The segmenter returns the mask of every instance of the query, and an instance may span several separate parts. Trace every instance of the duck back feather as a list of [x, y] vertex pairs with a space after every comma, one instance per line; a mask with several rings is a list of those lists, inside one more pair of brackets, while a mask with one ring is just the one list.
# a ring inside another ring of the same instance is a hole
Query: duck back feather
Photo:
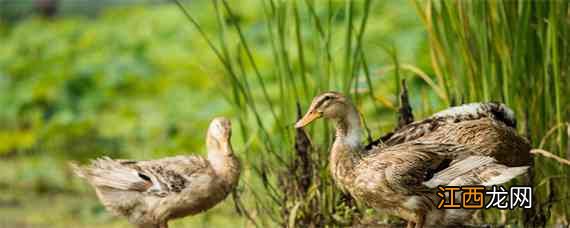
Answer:
[[457, 122], [473, 120], [480, 119], [486, 117], [491, 118], [497, 121], [501, 122], [510, 127], [516, 128], [516, 118], [513, 111], [504, 104], [495, 102], [486, 102], [484, 103], [474, 103], [466, 104], [459, 106], [452, 107], [442, 111], [436, 113], [431, 116], [431, 118], [441, 118], [449, 120], [453, 122]]
[[472, 145], [476, 147], [476, 154], [471, 155], [491, 156], [496, 159], [500, 163], [512, 166], [520, 166], [527, 165], [530, 161], [530, 143], [525, 139], [521, 137], [515, 131], [516, 121], [512, 110], [500, 103], [489, 102], [487, 103], [474, 103], [450, 108], [437, 113], [426, 119], [408, 124], [401, 128], [396, 130], [365, 146], [364, 153], [370, 153], [379, 147], [388, 147], [412, 141], [431, 141], [450, 144]]
[[516, 127], [516, 119], [513, 111], [502, 103], [490, 102], [484, 103], [473, 103], [452, 107], [436, 113], [429, 117], [423, 120], [413, 122], [386, 134], [378, 139], [365, 146], [365, 150], [369, 150], [375, 147], [382, 146], [390, 146], [414, 140], [430, 134], [445, 126], [455, 124], [455, 125], [477, 120], [486, 119], [497, 123], [503, 125], [508, 128], [515, 129]]

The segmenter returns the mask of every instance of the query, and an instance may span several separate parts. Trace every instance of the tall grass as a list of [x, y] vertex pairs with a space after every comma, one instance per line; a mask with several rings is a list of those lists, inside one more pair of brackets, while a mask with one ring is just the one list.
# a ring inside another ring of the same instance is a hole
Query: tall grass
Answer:
[[[568, 138], [570, 131], [570, 62], [570, 1], [524, 1], [438, 1], [414, 2], [427, 30], [430, 47], [432, 66], [437, 77], [437, 83], [450, 99], [448, 103], [463, 101], [497, 100], [505, 103], [516, 111], [521, 133], [526, 133], [535, 147], [543, 148], [561, 157], [569, 158]], [[535, 190], [535, 215], [527, 218], [528, 222], [547, 222], [568, 224], [570, 213], [570, 169], [552, 160], [534, 158], [533, 182]]]
[[[269, 44], [270, 49], [261, 51], [271, 56], [270, 69], [260, 70], [259, 50], [252, 50], [252, 39], [245, 35], [241, 24], [231, 20], [238, 17], [229, 1], [213, 1], [218, 23], [218, 34], [206, 34], [201, 26], [182, 2], [176, 1], [188, 18], [206, 40], [224, 67], [228, 85], [232, 88], [228, 95], [230, 102], [239, 112], [238, 116], [245, 145], [250, 145], [244, 158], [258, 179], [246, 180], [245, 187], [254, 192], [257, 213], [264, 213], [258, 218], [264, 225], [273, 221], [285, 226], [305, 225], [322, 226], [326, 224], [351, 225], [357, 206], [333, 184], [327, 168], [329, 144], [333, 140], [329, 126], [321, 125], [312, 129], [313, 135], [320, 137], [312, 139], [313, 145], [302, 130], [295, 131], [293, 127], [302, 107], [306, 108], [312, 97], [319, 92], [334, 89], [351, 94], [356, 76], [366, 64], [361, 42], [366, 28], [371, 1], [367, 0], [360, 3], [349, 1], [342, 3], [328, 1], [324, 4], [317, 4], [313, 1], [288, 1], [260, 0], [259, 4], [264, 16], [263, 37]], [[341, 16], [345, 26], [341, 30], [332, 22]], [[342, 51], [333, 51], [333, 46], [342, 48]], [[300, 20], [310, 20], [309, 26]], [[362, 13], [356, 18], [355, 11]]]
[[[369, 64], [370, 58], [365, 46], [364, 39], [373, 2], [369, 0], [360, 1], [260, 0], [258, 5], [264, 16], [264, 21], [256, 26], [255, 32], [246, 32], [235, 9], [240, 6], [226, 0], [212, 1], [217, 23], [216, 33], [208, 33], [184, 2], [175, 1], [213, 51], [224, 68], [224, 82], [229, 90], [221, 91], [236, 110], [245, 152], [243, 160], [247, 160], [250, 178], [242, 178], [243, 185], [252, 195], [254, 206], [249, 208], [260, 226], [270, 225], [276, 222], [283, 226], [322, 226], [326, 224], [348, 225], [362, 219], [368, 212], [342, 193], [332, 182], [327, 167], [329, 146], [333, 138], [330, 127], [320, 122], [310, 129], [311, 140], [302, 132], [293, 128], [300, 107], [306, 108], [312, 97], [322, 91], [334, 89], [350, 95], [362, 109], [378, 111], [378, 102], [394, 109], [391, 100], [379, 93], [379, 84], [383, 83]], [[389, 57], [381, 71], [393, 73], [392, 83], [382, 87], [394, 87], [399, 94], [399, 79], [411, 75], [418, 76], [431, 91], [419, 93], [410, 92], [411, 97], [420, 97], [423, 105], [415, 108], [425, 113], [437, 108], [470, 101], [499, 100], [515, 109], [522, 124], [521, 132], [527, 132], [534, 145], [564, 156], [568, 136], [562, 129], [568, 127], [563, 118], [568, 118], [569, 61], [568, 32], [569, 14], [568, 3], [560, 2], [533, 3], [520, 0], [508, 2], [453, 2], [441, 1], [413, 2], [426, 27], [430, 47], [431, 69], [422, 70], [418, 67], [400, 62], [398, 53], [388, 45], [383, 46]], [[536, 158], [533, 180], [537, 197], [536, 212], [550, 222], [567, 222], [568, 206], [568, 170], [552, 161]], [[497, 223], [498, 212], [485, 213], [487, 222]], [[254, 50], [257, 42], [269, 42], [268, 49]], [[510, 213], [507, 222], [514, 223], [518, 215]]]

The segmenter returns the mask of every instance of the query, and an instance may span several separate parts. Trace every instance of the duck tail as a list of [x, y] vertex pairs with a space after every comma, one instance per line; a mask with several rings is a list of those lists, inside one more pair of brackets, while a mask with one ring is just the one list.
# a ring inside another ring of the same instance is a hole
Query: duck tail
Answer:
[[70, 163], [70, 165], [76, 175], [81, 178], [85, 179], [92, 185], [96, 187], [107, 187], [120, 190], [130, 190], [143, 191], [149, 188], [152, 184], [144, 179], [144, 175], [141, 176], [137, 171], [123, 165], [119, 162], [111, 159], [107, 157], [103, 157], [92, 161], [92, 164], [88, 166], [82, 167], [74, 163]]
[[489, 111], [488, 112], [492, 113], [495, 119], [504, 123], [508, 126], [514, 128], [516, 128], [517, 122], [516, 117], [513, 110], [509, 108], [509, 107], [502, 103], [494, 102], [490, 102], [486, 103], [482, 103], [482, 107]]
[[81, 167], [75, 162], [69, 162], [69, 165], [74, 174], [79, 177], [83, 179], [86, 179], [86, 177], [84, 169]]

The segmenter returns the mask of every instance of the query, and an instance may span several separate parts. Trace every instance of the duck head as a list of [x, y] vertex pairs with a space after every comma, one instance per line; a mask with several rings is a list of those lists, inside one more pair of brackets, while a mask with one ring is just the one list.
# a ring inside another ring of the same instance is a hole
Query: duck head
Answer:
[[210, 124], [208, 130], [206, 139], [208, 148], [214, 150], [227, 151], [224, 149], [230, 145], [231, 133], [231, 122], [229, 119], [222, 117], [218, 117], [213, 119]]
[[320, 118], [330, 119], [334, 120], [338, 120], [346, 117], [354, 108], [349, 99], [340, 93], [331, 91], [332, 92], [326, 92], [319, 95], [314, 98], [307, 112], [295, 125], [296, 128], [301, 128], [307, 125]]
[[231, 121], [228, 119], [224, 117], [217, 117], [212, 120], [208, 129], [208, 132], [209, 136], [218, 139], [229, 139], [231, 136]]

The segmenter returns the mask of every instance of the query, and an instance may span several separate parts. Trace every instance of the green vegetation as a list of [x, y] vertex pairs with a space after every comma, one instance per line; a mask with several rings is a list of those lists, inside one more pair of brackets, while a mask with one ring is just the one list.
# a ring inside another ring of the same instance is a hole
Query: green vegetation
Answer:
[[[240, 217], [231, 199], [205, 214], [173, 222], [173, 227], [239, 225], [247, 226], [308, 225], [365, 223], [375, 220], [394, 222], [392, 218], [377, 214], [351, 201], [335, 187], [326, 168], [333, 135], [331, 128], [322, 122], [306, 130], [313, 144], [308, 156], [295, 149], [297, 103], [304, 110], [314, 95], [326, 90], [337, 90], [350, 94], [363, 114], [371, 138], [376, 138], [395, 127], [401, 78], [407, 80], [414, 114], [419, 119], [450, 105], [473, 101], [496, 100], [506, 103], [516, 111], [520, 133], [530, 136], [534, 146], [567, 158], [570, 111], [570, 14], [569, 3], [561, 1], [535, 3], [530, 1], [486, 2], [423, 1], [419, 2], [372, 1], [248, 0], [236, 4], [232, 1], [181, 1], [179, 6], [172, 4], [110, 9], [93, 18], [70, 16], [50, 20], [31, 18], [16, 22], [0, 22], [0, 192], [0, 226], [35, 225], [125, 227], [126, 221], [110, 216], [97, 201], [92, 190], [70, 173], [64, 162], [71, 160], [85, 161], [98, 156], [146, 159], [185, 153], [203, 153], [206, 126], [211, 118], [222, 115], [231, 117], [235, 124], [233, 144], [245, 167], [238, 192], [242, 199], [237, 204], [247, 211]], [[484, 222], [492, 224], [569, 223], [570, 170], [549, 159], [535, 158], [532, 183], [535, 187], [537, 205], [530, 215], [519, 211], [509, 212], [503, 220], [498, 210], [483, 213]]]

